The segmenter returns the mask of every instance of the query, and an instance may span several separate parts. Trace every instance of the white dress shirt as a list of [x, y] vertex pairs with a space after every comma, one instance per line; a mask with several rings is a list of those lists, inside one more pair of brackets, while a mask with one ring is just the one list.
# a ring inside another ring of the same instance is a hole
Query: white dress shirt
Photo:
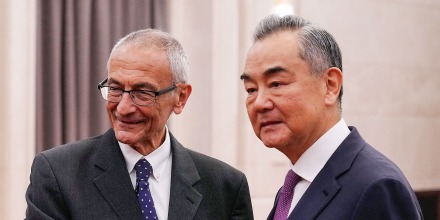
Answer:
[[134, 189], [136, 186], [136, 170], [134, 169], [135, 165], [141, 158], [145, 158], [151, 165], [153, 169], [153, 175], [149, 177], [149, 186], [153, 199], [157, 215], [160, 220], [165, 220], [168, 218], [169, 202], [170, 198], [171, 176], [172, 158], [169, 133], [166, 127], [166, 135], [164, 143], [151, 153], [146, 156], [144, 156], [126, 144], [119, 142], [119, 145], [124, 157], [129, 175]]
[[294, 194], [290, 208], [289, 215], [312, 182], [321, 170], [338, 147], [349, 134], [350, 132], [344, 120], [342, 119], [336, 124], [316, 141], [313, 145], [304, 152], [300, 157], [295, 164], [290, 164], [290, 168], [298, 175], [303, 179], [295, 186], [294, 190]]

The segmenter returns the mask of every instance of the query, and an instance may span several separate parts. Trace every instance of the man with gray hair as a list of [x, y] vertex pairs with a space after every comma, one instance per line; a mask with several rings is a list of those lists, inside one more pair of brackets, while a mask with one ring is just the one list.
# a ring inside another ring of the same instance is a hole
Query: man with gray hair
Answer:
[[395, 164], [364, 141], [355, 127], [347, 126], [342, 117], [341, 99], [343, 78], [341, 52], [334, 38], [326, 31], [297, 16], [269, 16], [262, 20], [255, 30], [254, 43], [248, 53], [243, 74], [241, 75], [247, 95], [246, 104], [248, 115], [256, 135], [267, 147], [279, 150], [291, 161], [284, 184], [277, 194], [273, 208], [268, 218], [277, 220], [294, 219], [306, 220], [313, 219], [423, 219], [417, 199], [410, 185], [403, 174]]
[[221, 220], [236, 219], [253, 219], [248, 183], [243, 173], [220, 161], [185, 148], [173, 136], [166, 125], [171, 114], [181, 113], [193, 89], [188, 82], [188, 64], [186, 56], [179, 42], [166, 33], [158, 30], [148, 29], [134, 32], [121, 39], [113, 48], [108, 61], [108, 77], [98, 84], [99, 90], [106, 102], [106, 107], [112, 128], [102, 135], [56, 147], [37, 155], [33, 162], [29, 185], [26, 195], [27, 204], [26, 219], [106, 219], [180, 219], [217, 219]]

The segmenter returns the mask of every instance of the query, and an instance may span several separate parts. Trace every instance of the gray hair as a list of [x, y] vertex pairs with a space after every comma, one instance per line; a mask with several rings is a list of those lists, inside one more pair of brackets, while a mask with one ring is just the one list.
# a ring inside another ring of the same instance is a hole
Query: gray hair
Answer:
[[181, 45], [177, 40], [167, 33], [160, 30], [154, 29], [145, 29], [130, 33], [118, 41], [114, 46], [111, 52], [110, 59], [116, 51], [120, 48], [124, 46], [138, 46], [142, 48], [156, 48], [166, 50], [167, 55], [174, 83], [186, 83], [188, 80], [189, 66], [186, 54]]
[[[281, 17], [274, 14], [263, 19], [256, 28], [254, 34], [254, 42], [261, 40], [281, 31], [296, 31], [299, 37], [298, 44], [300, 57], [308, 63], [314, 76], [321, 76], [328, 68], [335, 67], [339, 68], [342, 72], [342, 57], [340, 49], [336, 41], [330, 33], [323, 29], [313, 24], [309, 21], [301, 17], [297, 16], [289, 15]], [[342, 94], [342, 86], [338, 99], [341, 105]]]

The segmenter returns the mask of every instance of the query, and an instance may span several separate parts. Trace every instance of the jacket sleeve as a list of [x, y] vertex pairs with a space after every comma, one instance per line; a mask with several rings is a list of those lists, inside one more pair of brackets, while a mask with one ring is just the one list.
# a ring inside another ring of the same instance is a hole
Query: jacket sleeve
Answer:
[[420, 207], [414, 194], [412, 189], [399, 180], [391, 178], [382, 178], [371, 183], [364, 191], [356, 207], [351, 219], [387, 219], [391, 220], [396, 219], [423, 219]]
[[245, 175], [243, 173], [243, 176], [239, 191], [238, 192], [231, 217], [231, 219], [238, 220], [252, 220], [254, 219], [251, 201], [249, 188], [247, 180]]
[[30, 177], [30, 185], [29, 185], [25, 195], [27, 203], [26, 215], [26, 219], [32, 220], [35, 219], [41, 220], [58, 219], [69, 219], [69, 213], [66, 205], [63, 199], [57, 180], [50, 163], [43, 154], [38, 154], [35, 158], [32, 165]]

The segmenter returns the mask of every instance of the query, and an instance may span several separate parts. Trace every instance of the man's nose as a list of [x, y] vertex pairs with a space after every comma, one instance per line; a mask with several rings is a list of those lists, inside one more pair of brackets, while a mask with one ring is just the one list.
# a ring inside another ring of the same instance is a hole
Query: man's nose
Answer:
[[118, 104], [117, 109], [119, 113], [125, 115], [123, 114], [128, 114], [135, 111], [136, 107], [136, 105], [133, 101], [130, 93], [124, 92], [122, 95], [120, 102]]
[[264, 112], [273, 108], [273, 105], [272, 98], [269, 91], [265, 89], [261, 89], [259, 90], [258, 90], [256, 99], [255, 100], [254, 104], [256, 111], [260, 112]]

